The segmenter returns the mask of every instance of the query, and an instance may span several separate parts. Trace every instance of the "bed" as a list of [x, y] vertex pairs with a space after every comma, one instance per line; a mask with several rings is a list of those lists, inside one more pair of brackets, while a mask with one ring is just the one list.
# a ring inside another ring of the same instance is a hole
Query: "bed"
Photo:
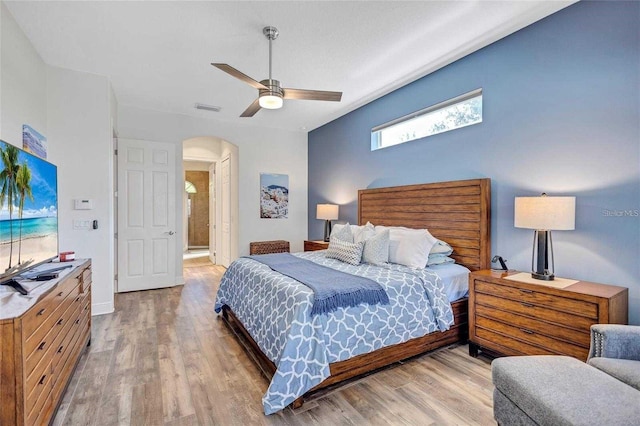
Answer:
[[[289, 405], [300, 407], [305, 398], [322, 390], [397, 362], [467, 338], [467, 298], [450, 303], [451, 292], [447, 293], [438, 274], [428, 268], [418, 271], [396, 265], [381, 267], [372, 266], [356, 267], [323, 257], [322, 252], [308, 252], [296, 255], [315, 262], [356, 275], [369, 276], [384, 284], [392, 306], [355, 307], [342, 309], [327, 315], [311, 316], [306, 312], [310, 290], [303, 285], [251, 259], [242, 258], [232, 264], [223, 279], [216, 300], [216, 309], [234, 332], [271, 382], [263, 401], [265, 414], [271, 414]], [[428, 229], [434, 237], [446, 241], [453, 247], [456, 263], [472, 271], [490, 267], [490, 179], [467, 180], [360, 190], [358, 194], [358, 224], [372, 223], [378, 225]], [[385, 333], [367, 340], [374, 322]], [[409, 299], [399, 289], [415, 293]], [[352, 321], [344, 327], [339, 321]]]

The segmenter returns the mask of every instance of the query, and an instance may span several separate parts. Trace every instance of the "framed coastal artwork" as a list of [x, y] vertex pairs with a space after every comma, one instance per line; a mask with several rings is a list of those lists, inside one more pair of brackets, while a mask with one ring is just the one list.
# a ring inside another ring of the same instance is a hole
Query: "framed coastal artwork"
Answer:
[[288, 175], [284, 174], [260, 173], [260, 217], [268, 219], [286, 219], [288, 215], [289, 189], [289, 180]]
[[23, 126], [23, 147], [24, 151], [28, 152], [37, 156], [43, 159], [47, 159], [47, 139], [41, 134], [30, 126], [25, 124]]

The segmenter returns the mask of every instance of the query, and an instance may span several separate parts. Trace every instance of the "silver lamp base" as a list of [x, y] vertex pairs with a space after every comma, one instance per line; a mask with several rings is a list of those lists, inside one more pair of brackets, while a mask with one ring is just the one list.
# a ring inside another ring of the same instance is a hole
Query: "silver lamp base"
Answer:
[[551, 231], [547, 230], [536, 230], [534, 233], [534, 237], [532, 257], [532, 271], [531, 276], [535, 279], [547, 281], [554, 281], [554, 264]]

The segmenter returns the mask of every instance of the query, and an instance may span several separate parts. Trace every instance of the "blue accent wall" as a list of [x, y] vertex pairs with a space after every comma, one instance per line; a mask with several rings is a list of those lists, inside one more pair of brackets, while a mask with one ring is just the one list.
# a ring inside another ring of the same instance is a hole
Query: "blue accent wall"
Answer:
[[[576, 195], [576, 230], [553, 232], [557, 276], [625, 286], [630, 288], [630, 323], [640, 323], [640, 2], [580, 2], [562, 10], [448, 66], [399, 89], [309, 133], [309, 239], [320, 239], [323, 234], [323, 221], [315, 219], [316, 204], [328, 202], [340, 204], [340, 221], [357, 223], [357, 189], [484, 177], [492, 178], [492, 252], [506, 258], [511, 269], [530, 270], [533, 231], [513, 228], [513, 197], [540, 195]], [[370, 152], [370, 132], [372, 127], [477, 88], [483, 88], [483, 123], [375, 151]]]

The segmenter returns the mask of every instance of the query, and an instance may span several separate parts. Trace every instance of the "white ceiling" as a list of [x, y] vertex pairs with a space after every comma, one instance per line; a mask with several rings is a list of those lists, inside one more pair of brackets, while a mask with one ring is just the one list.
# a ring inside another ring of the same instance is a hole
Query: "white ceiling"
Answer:
[[[275, 127], [296, 130], [311, 130], [395, 89], [421, 77], [569, 5], [572, 1], [281, 1], [5, 1], [7, 7], [47, 64], [109, 76], [119, 104], [250, 125]], [[287, 100], [281, 110], [261, 110], [252, 119], [238, 117], [257, 96], [257, 90], [211, 66], [211, 62], [227, 63], [259, 81], [268, 76], [268, 42], [261, 32], [265, 25], [277, 26], [280, 35], [273, 45], [273, 78], [280, 80], [283, 87], [344, 92], [342, 102]], [[223, 107], [219, 113], [194, 110], [193, 105], [199, 102]]]

